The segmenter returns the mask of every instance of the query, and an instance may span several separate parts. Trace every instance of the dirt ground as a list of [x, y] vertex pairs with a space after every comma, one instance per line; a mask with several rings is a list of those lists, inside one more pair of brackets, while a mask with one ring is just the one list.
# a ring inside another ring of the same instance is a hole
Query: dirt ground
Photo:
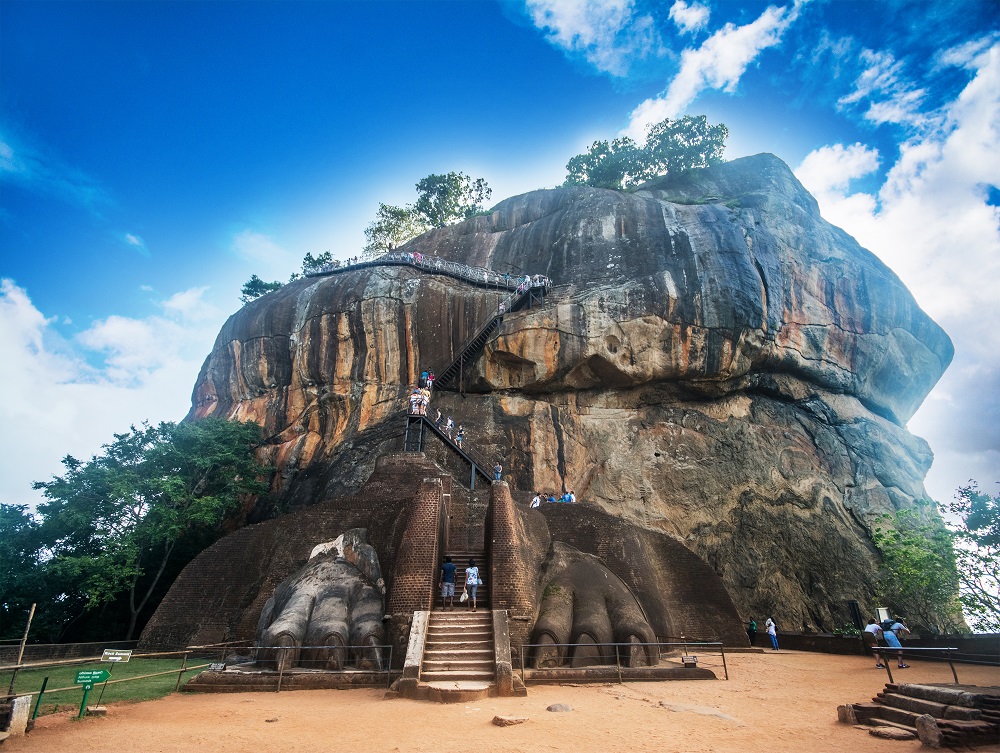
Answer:
[[[29, 737], [9, 739], [2, 752], [81, 753], [92, 751], [159, 753], [208, 753], [417, 752], [570, 751], [574, 753], [612, 753], [628, 751], [743, 753], [905, 752], [921, 750], [919, 741], [887, 741], [870, 736], [866, 731], [837, 723], [836, 706], [870, 699], [888, 679], [868, 658], [781, 651], [727, 656], [731, 680], [587, 685], [532, 685], [526, 698], [490, 699], [451, 705], [396, 699], [384, 701], [382, 691], [362, 690], [203, 695], [178, 693], [160, 700], [129, 705], [110, 704], [108, 717], [74, 720], [68, 713], [41, 718]], [[898, 671], [897, 682], [951, 682], [947, 665], [911, 661], [912, 668]], [[1000, 668], [957, 666], [961, 683], [1000, 686]], [[501, 728], [490, 723], [495, 715], [528, 717], [527, 723]], [[569, 704], [570, 712], [547, 712], [548, 705]]]

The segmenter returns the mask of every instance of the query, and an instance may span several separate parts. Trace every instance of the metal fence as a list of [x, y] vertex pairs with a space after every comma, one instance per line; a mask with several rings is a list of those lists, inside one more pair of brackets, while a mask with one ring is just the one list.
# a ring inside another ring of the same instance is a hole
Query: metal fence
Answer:
[[[543, 669], [556, 672], [564, 671], [568, 673], [579, 671], [581, 666], [571, 666], [580, 648], [597, 651], [597, 655], [582, 657], [588, 667], [616, 667], [619, 682], [626, 680], [623, 670], [651, 667], [718, 667], [722, 669], [725, 679], [729, 679], [724, 647], [720, 641], [695, 641], [682, 639], [674, 641], [661, 641], [649, 643], [539, 644], [522, 644], [519, 651], [521, 681], [526, 682], [525, 669]], [[554, 648], [556, 655], [548, 657], [548, 661], [556, 661], [555, 666], [533, 667], [529, 663], [538, 660]], [[636, 651], [641, 651], [641, 656], [637, 656]]]
[[392, 251], [371, 259], [356, 258], [342, 264], [324, 266], [306, 273], [307, 277], [331, 275], [373, 266], [411, 266], [434, 273], [443, 274], [480, 286], [498, 290], [516, 291], [522, 285], [522, 292], [530, 287], [546, 288], [551, 285], [550, 279], [542, 275], [512, 275], [485, 268], [471, 266], [417, 253]]

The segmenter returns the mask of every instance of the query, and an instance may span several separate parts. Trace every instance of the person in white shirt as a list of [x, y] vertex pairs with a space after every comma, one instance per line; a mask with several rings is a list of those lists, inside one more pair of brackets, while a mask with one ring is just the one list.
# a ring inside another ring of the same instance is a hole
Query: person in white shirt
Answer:
[[530, 508], [534, 509], [539, 507], [541, 503], [541, 497], [539, 493], [536, 493], [532, 500], [531, 499]]
[[468, 603], [471, 607], [471, 611], [476, 612], [477, 587], [482, 583], [479, 573], [479, 569], [475, 564], [474, 559], [470, 559], [469, 564], [465, 570], [466, 582], [466, 590], [468, 594]]
[[871, 650], [875, 657], [875, 664], [876, 668], [884, 668], [881, 653], [875, 650], [879, 645], [879, 640], [882, 635], [882, 629], [876, 620], [870, 619], [863, 633], [864, 644]]

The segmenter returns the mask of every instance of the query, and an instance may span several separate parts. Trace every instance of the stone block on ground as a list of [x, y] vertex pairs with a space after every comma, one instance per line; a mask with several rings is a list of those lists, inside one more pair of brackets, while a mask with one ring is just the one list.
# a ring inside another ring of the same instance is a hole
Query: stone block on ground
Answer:
[[504, 716], [497, 715], [492, 720], [493, 724], [501, 727], [512, 726], [524, 723], [528, 721], [528, 717]]

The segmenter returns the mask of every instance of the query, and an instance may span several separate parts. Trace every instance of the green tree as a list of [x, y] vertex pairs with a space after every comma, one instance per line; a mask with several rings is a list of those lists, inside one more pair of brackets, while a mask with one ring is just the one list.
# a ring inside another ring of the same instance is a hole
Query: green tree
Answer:
[[685, 116], [677, 120], [667, 119], [649, 126], [644, 144], [639, 147], [631, 138], [623, 137], [610, 142], [602, 140], [595, 141], [584, 154], [574, 156], [567, 165], [567, 185], [583, 185], [620, 190], [631, 189], [651, 179], [721, 163], [729, 130], [723, 124], [709, 125], [705, 116]]
[[244, 305], [268, 293], [273, 292], [281, 288], [284, 285], [279, 281], [266, 282], [262, 280], [255, 274], [242, 286], [241, 293], [241, 301]]
[[212, 418], [190, 423], [134, 426], [103, 447], [103, 452], [85, 463], [68, 455], [63, 461], [65, 473], [47, 482], [35, 482], [47, 500], [37, 507], [42, 520], [41, 531], [52, 557], [47, 568], [78, 583], [89, 608], [109, 602], [124, 594], [128, 599], [129, 621], [126, 637], [131, 638], [139, 617], [151, 598], [179, 541], [190, 534], [218, 534], [219, 524], [249, 495], [265, 493], [266, 485], [259, 479], [267, 470], [256, 461], [255, 450], [260, 440], [260, 427], [250, 422], [244, 424]]
[[961, 630], [963, 623], [958, 597], [959, 580], [951, 535], [942, 525], [925, 522], [909, 510], [897, 512], [893, 517], [885, 516], [881, 524], [872, 531], [872, 539], [882, 555], [883, 565], [879, 587], [879, 596], [886, 600], [897, 612], [907, 615], [915, 622], [937, 633], [945, 633]]
[[419, 181], [416, 185], [418, 197], [413, 209], [432, 227], [442, 227], [453, 222], [470, 218], [483, 210], [483, 206], [492, 194], [492, 190], [483, 178], [473, 179], [461, 172], [450, 172], [446, 174], [432, 174]]
[[686, 116], [677, 120], [667, 119], [649, 126], [643, 151], [646, 175], [650, 178], [673, 174], [721, 163], [729, 129], [723, 124], [709, 125], [705, 116]]
[[320, 271], [327, 267], [334, 267], [339, 266], [339, 262], [334, 260], [330, 251], [326, 251], [314, 257], [311, 252], [307, 252], [302, 262], [302, 275], [306, 275]]
[[366, 244], [363, 250], [363, 257], [370, 260], [390, 251], [429, 229], [427, 222], [413, 206], [399, 207], [380, 203], [375, 220], [369, 224], [365, 230]]
[[1000, 632], [1000, 496], [992, 496], [981, 491], [974, 482], [957, 490], [954, 500], [942, 507], [958, 519], [950, 526], [954, 539], [962, 604], [974, 627], [981, 632]]
[[602, 140], [594, 142], [585, 153], [572, 158], [567, 165], [568, 176], [565, 185], [584, 185], [619, 190], [633, 187], [644, 180], [645, 172], [643, 166], [642, 152], [631, 138], [623, 137], [610, 142]]

